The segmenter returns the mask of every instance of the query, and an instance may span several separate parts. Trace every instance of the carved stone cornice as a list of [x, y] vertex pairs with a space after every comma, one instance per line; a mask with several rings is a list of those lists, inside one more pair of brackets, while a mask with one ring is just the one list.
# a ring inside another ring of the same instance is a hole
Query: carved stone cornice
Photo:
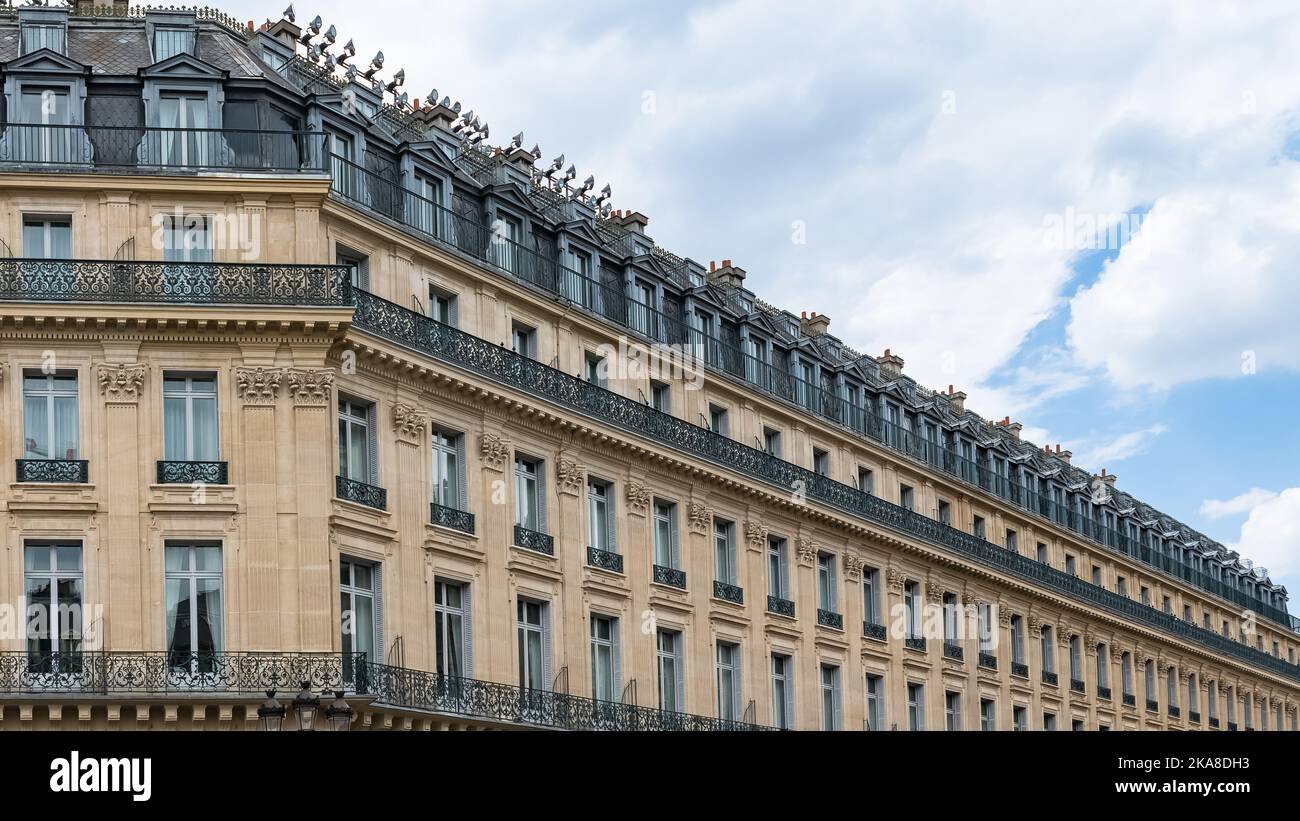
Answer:
[[287, 370], [288, 390], [295, 407], [327, 407], [331, 399], [335, 376], [333, 369], [304, 369], [295, 368]]
[[806, 565], [811, 565], [815, 563], [816, 558], [818, 551], [817, 545], [809, 538], [805, 537], [800, 537], [798, 541], [797, 550], [800, 563]]
[[692, 531], [698, 533], [706, 533], [713, 515], [713, 510], [700, 503], [692, 501], [688, 505], [688, 513], [689, 525]]
[[887, 570], [887, 582], [890, 589], [896, 592], [901, 592], [907, 579], [906, 574], [897, 569], [891, 568]]
[[629, 512], [635, 515], [643, 516], [647, 513], [650, 502], [651, 494], [645, 485], [636, 481], [628, 481], [625, 486], [625, 495]]
[[427, 437], [429, 419], [427, 415], [421, 412], [414, 406], [399, 402], [392, 406], [392, 421], [394, 430], [400, 440], [411, 444], [422, 445]]
[[844, 566], [846, 577], [850, 580], [860, 580], [862, 569], [864, 564], [863, 560], [859, 557], [852, 553], [846, 552], [844, 555]]
[[479, 454], [485, 468], [497, 471], [503, 470], [510, 457], [511, 451], [511, 442], [497, 434], [491, 433], [481, 433], [479, 440]]
[[233, 369], [237, 394], [246, 406], [273, 406], [277, 399], [280, 386], [285, 372], [283, 368], [238, 366]]
[[561, 458], [556, 461], [556, 479], [559, 492], [569, 495], [579, 495], [585, 479], [585, 467], [571, 459]]
[[769, 535], [769, 529], [764, 525], [758, 522], [750, 520], [745, 522], [744, 527], [745, 538], [749, 549], [757, 552], [763, 550], [766, 545]]
[[99, 364], [96, 371], [101, 394], [109, 404], [137, 404], [148, 366], [140, 362], [129, 364]]

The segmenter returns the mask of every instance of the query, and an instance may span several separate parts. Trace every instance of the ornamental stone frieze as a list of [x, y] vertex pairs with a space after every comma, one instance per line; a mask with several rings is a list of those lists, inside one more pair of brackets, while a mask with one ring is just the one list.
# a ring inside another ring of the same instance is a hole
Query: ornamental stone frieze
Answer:
[[289, 394], [293, 400], [295, 407], [325, 407], [329, 405], [334, 383], [334, 373], [332, 369], [289, 369], [287, 373]]
[[700, 503], [694, 502], [690, 502], [688, 506], [688, 515], [690, 527], [693, 532], [700, 533], [707, 532], [708, 526], [713, 514], [713, 510]]
[[557, 487], [559, 492], [569, 495], [578, 495], [584, 483], [586, 467], [573, 460], [561, 457], [556, 464]]
[[650, 492], [644, 484], [636, 481], [627, 481], [625, 488], [625, 496], [630, 514], [644, 516], [648, 510], [650, 502]]
[[501, 471], [510, 458], [511, 448], [511, 442], [497, 434], [489, 433], [482, 433], [479, 439], [479, 454], [485, 468]]
[[134, 404], [138, 403], [147, 368], [144, 363], [133, 363], [131, 364], [100, 364], [96, 371], [101, 394], [109, 404]]
[[757, 551], [761, 551], [766, 544], [769, 534], [769, 529], [764, 525], [758, 522], [750, 520], [745, 522], [744, 529], [746, 541], [750, 550]]
[[818, 550], [817, 547], [810, 538], [800, 536], [797, 548], [799, 562], [805, 565], [811, 565], [815, 562]]
[[235, 383], [237, 394], [246, 406], [273, 406], [277, 399], [280, 385], [285, 373], [284, 368], [266, 367], [251, 367], [241, 366], [234, 368]]
[[409, 404], [398, 402], [393, 405], [392, 412], [392, 420], [394, 430], [400, 440], [412, 444], [423, 445], [428, 429], [428, 416]]

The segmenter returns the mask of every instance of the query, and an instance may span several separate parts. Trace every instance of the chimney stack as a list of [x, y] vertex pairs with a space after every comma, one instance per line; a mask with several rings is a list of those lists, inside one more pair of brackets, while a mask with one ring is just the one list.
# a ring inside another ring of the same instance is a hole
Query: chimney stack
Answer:
[[[286, 19], [281, 19], [273, 24], [266, 33], [296, 52], [297, 41], [301, 33], [301, 29]], [[127, 6], [126, 1], [122, 0], [121, 6]], [[118, 0], [115, 0], [114, 7], [118, 7]]]
[[721, 267], [716, 267], [714, 263], [710, 263], [709, 281], [714, 284], [735, 288], [742, 288], [746, 275], [746, 271], [738, 266], [733, 266], [731, 259], [723, 260]]
[[435, 100], [428, 100], [426, 105], [413, 113], [414, 118], [428, 125], [446, 131], [450, 131], [451, 125], [460, 116], [452, 109]]
[[879, 359], [879, 363], [882, 376], [890, 380], [895, 379], [901, 376], [904, 365], [904, 361], [901, 357], [892, 354], [891, 349], [885, 349], [884, 353]]
[[1060, 444], [1057, 444], [1055, 448], [1055, 454], [1061, 459], [1068, 464], [1070, 463], [1070, 459], [1072, 455], [1072, 452], [1068, 450], [1062, 450]]
[[[820, 315], [815, 312], [801, 312], [800, 329], [801, 335], [809, 337], [820, 337], [828, 332], [830, 320], [829, 316], [824, 315]], [[727, 260], [724, 265], [731, 261]]]
[[959, 391], [954, 391], [953, 385], [948, 385], [948, 394], [949, 404], [955, 414], [960, 415], [965, 413], [964, 402], [967, 397], [966, 393]]
[[644, 235], [649, 221], [648, 217], [641, 212], [629, 210], [623, 213], [620, 224], [629, 231]]
[[1108, 474], [1104, 467], [1101, 472], [1100, 477], [1105, 484], [1111, 489], [1114, 490], [1117, 476], [1113, 474]]

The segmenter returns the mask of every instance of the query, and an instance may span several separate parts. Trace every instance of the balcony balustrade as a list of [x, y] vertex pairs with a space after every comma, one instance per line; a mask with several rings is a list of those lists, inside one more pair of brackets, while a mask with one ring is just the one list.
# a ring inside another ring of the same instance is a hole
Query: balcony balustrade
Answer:
[[475, 519], [474, 514], [465, 511], [430, 502], [430, 520], [431, 524], [457, 530], [471, 535], [475, 534]]
[[156, 467], [156, 484], [195, 484], [228, 485], [228, 466], [225, 462], [181, 461], [158, 461]]
[[88, 483], [88, 461], [73, 459], [18, 459], [16, 463], [16, 481], [20, 483]]

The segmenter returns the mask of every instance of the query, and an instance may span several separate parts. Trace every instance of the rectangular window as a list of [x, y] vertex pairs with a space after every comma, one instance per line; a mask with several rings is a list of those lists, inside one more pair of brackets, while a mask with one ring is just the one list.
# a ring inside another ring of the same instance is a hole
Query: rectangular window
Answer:
[[1065, 558], [1065, 572], [1072, 576], [1076, 576], [1076, 561], [1074, 556], [1067, 554]]
[[591, 615], [591, 640], [593, 699], [606, 702], [614, 702], [619, 698], [620, 676], [620, 669], [618, 638], [618, 618], [601, 615]]
[[815, 473], [822, 476], [829, 476], [829, 452], [818, 448], [813, 448], [812, 466]]
[[981, 731], [996, 731], [997, 727], [996, 714], [996, 702], [991, 699], [980, 699], [981, 726]]
[[592, 352], [586, 352], [584, 359], [584, 378], [590, 384], [603, 388], [607, 386], [607, 365], [604, 358]]
[[512, 350], [517, 354], [534, 360], [537, 356], [536, 343], [536, 329], [518, 322], [512, 324]]
[[920, 633], [921, 604], [919, 586], [915, 581], [906, 581], [904, 587], [904, 607], [906, 638], [918, 638]]
[[207, 215], [166, 216], [163, 229], [163, 241], [164, 261], [175, 263], [211, 263], [213, 246], [209, 220]]
[[611, 483], [595, 478], [589, 478], [587, 485], [588, 525], [588, 546], [607, 552], [616, 552], [615, 527], [616, 520], [613, 514], [613, 487]]
[[1036, 558], [1039, 563], [1047, 564], [1049, 559], [1047, 546], [1042, 543], [1037, 543], [1036, 548]]
[[[1127, 597], [1127, 587], [1126, 578], [1122, 576], [1117, 576], [1116, 583], [1116, 591], [1122, 596]], [[1209, 625], [1207, 621], [1206, 628], [1209, 629]]]
[[1048, 712], [1044, 712], [1043, 717], [1043, 729], [1046, 731], [1056, 731], [1056, 718], [1055, 714]]
[[880, 574], [879, 570], [875, 568], [864, 566], [862, 570], [863, 587], [864, 619], [871, 624], [881, 624], [881, 605]]
[[763, 447], [766, 453], [774, 457], [780, 458], [781, 452], [781, 436], [780, 431], [772, 428], [765, 427], [763, 431]]
[[880, 731], [885, 729], [885, 698], [884, 677], [867, 673], [866, 678], [866, 725], [865, 729], [871, 731]]
[[1171, 600], [1169, 596], [1162, 596], [1162, 610], [1167, 614], [1172, 615], [1172, 604]]
[[666, 383], [655, 381], [651, 381], [650, 385], [651, 391], [651, 404], [654, 409], [666, 414], [671, 414], [671, 387]]
[[1145, 606], [1150, 606], [1151, 602], [1150, 589], [1143, 585], [1140, 589], [1140, 595], [1141, 603]]
[[684, 681], [681, 656], [682, 650], [682, 634], [677, 631], [658, 629], [656, 639], [656, 655], [659, 696], [659, 708], [664, 711], [673, 712], [684, 712]]
[[772, 684], [773, 726], [779, 729], [793, 729], [794, 697], [792, 676], [793, 672], [792, 658], [786, 655], [772, 654]]
[[962, 727], [961, 704], [961, 693], [948, 690], [945, 694], [945, 718], [947, 731], [960, 731]]
[[435, 639], [436, 671], [439, 675], [455, 678], [472, 677], [472, 643], [470, 585], [440, 578], [435, 580]]
[[709, 429], [716, 434], [723, 436], [727, 436], [727, 408], [716, 405], [710, 405], [709, 410]]
[[28, 666], [37, 671], [49, 670], [62, 665], [51, 657], [57, 654], [76, 654], [82, 650], [81, 638], [83, 625], [82, 611], [84, 590], [81, 543], [28, 543], [24, 551], [24, 574], [27, 611], [24, 615], [28, 654], [37, 658], [28, 658]]
[[464, 471], [464, 438], [462, 434], [444, 430], [434, 429], [432, 433], [432, 474], [433, 502], [445, 508], [464, 511], [468, 510], [468, 502], [466, 496], [466, 477]]
[[[71, 115], [70, 96], [68, 86], [57, 88], [34, 88], [29, 85], [22, 88], [19, 103], [20, 122], [27, 124], [54, 125], [71, 125]], [[63, 160], [66, 155], [62, 142], [48, 142], [34, 147], [28, 155], [35, 159]]]
[[779, 599], [787, 600], [791, 599], [788, 575], [788, 557], [786, 540], [776, 537], [769, 537], [767, 549], [768, 571], [768, 591], [769, 595]]
[[163, 391], [164, 411], [164, 461], [179, 461], [213, 462], [219, 460], [216, 377], [211, 375], [193, 376], [165, 373]]
[[340, 396], [338, 401], [339, 465], [340, 475], [348, 479], [373, 485], [377, 484], [377, 432], [375, 422], [376, 404]]
[[921, 731], [925, 730], [924, 684], [909, 682], [906, 689], [907, 697], [907, 718], [909, 731]]
[[951, 506], [949, 502], [943, 500], [939, 500], [937, 510], [937, 518], [943, 525], [951, 526], [952, 522], [951, 510]]
[[823, 663], [820, 667], [822, 723], [822, 729], [828, 731], [835, 731], [841, 729], [840, 667]]
[[340, 606], [342, 641], [342, 651], [345, 655], [353, 653], [365, 654], [365, 662], [383, 663], [382, 618], [382, 606], [380, 602], [380, 567], [372, 563], [340, 557]]
[[663, 567], [679, 569], [678, 541], [677, 537], [676, 504], [656, 500], [654, 504], [654, 564]]
[[901, 483], [899, 491], [899, 502], [900, 506], [909, 511], [914, 510], [914, 492], [912, 487]]
[[1012, 661], [1017, 664], [1025, 664], [1025, 644], [1024, 621], [1023, 617], [1019, 615], [1013, 615], [1011, 619], [1011, 639]]
[[717, 643], [716, 669], [718, 704], [718, 715], [720, 719], [728, 721], [738, 721], [741, 714], [741, 687], [740, 650], [738, 645], [722, 642]]
[[368, 290], [370, 286], [369, 279], [369, 258], [364, 254], [352, 250], [340, 245], [336, 247], [336, 264], [347, 268], [350, 283], [353, 287]]
[[859, 467], [857, 477], [857, 486], [860, 491], [870, 494], [874, 494], [874, 476], [873, 471], [869, 468]]
[[194, 30], [187, 28], [179, 28], [159, 26], [154, 29], [153, 38], [153, 56], [155, 64], [178, 54], [194, 54]]
[[1092, 571], [1092, 584], [1096, 586], [1103, 586], [1102, 572], [1101, 567], [1093, 566]]
[[517, 601], [517, 622], [519, 686], [527, 690], [548, 690], [550, 682], [550, 634], [548, 620], [549, 603], [520, 598]]
[[23, 255], [30, 258], [49, 259], [72, 259], [72, 227], [71, 218], [66, 216], [54, 217], [24, 216], [23, 221], [22, 249]]
[[1045, 626], [1042, 628], [1041, 639], [1042, 671], [1047, 673], [1051, 673], [1055, 672], [1055, 662], [1054, 649], [1052, 639], [1052, 631], [1050, 627]]
[[517, 454], [515, 462], [515, 524], [528, 530], [545, 533], [545, 514], [543, 508], [544, 498], [541, 491], [543, 476], [542, 461]]
[[23, 379], [24, 445], [22, 458], [32, 460], [63, 459], [72, 460], [79, 458], [79, 423], [77, 374], [71, 371], [57, 371], [47, 374], [35, 369], [24, 370]]
[[714, 519], [714, 530], [715, 580], [731, 585], [735, 585], [737, 576], [734, 534], [734, 523]]
[[165, 573], [166, 641], [169, 655], [168, 667], [197, 673], [212, 672], [216, 667], [215, 655], [224, 649], [222, 548], [218, 546], [166, 544], [165, 549]]
[[458, 302], [456, 294], [436, 288], [431, 286], [429, 290], [429, 303], [430, 317], [441, 324], [456, 328], [458, 322]]
[[1027, 731], [1028, 727], [1027, 716], [1027, 708], [1018, 705], [1013, 707], [1013, 731]]
[[837, 598], [836, 593], [835, 558], [832, 554], [820, 553], [817, 558], [818, 600], [818, 605], [820, 609], [831, 612], [836, 612]]
[[1005, 532], [1005, 543], [1006, 549], [1012, 552], [1018, 552], [1017, 532], [1008, 528]]
[[63, 24], [53, 25], [47, 25], [32, 23], [21, 23], [20, 28], [20, 54], [25, 55], [46, 47], [57, 54], [66, 54], [66, 28]]
[[982, 540], [986, 540], [986, 523], [983, 517], [979, 516], [974, 516], [973, 521], [973, 528], [972, 532], [975, 537]]

